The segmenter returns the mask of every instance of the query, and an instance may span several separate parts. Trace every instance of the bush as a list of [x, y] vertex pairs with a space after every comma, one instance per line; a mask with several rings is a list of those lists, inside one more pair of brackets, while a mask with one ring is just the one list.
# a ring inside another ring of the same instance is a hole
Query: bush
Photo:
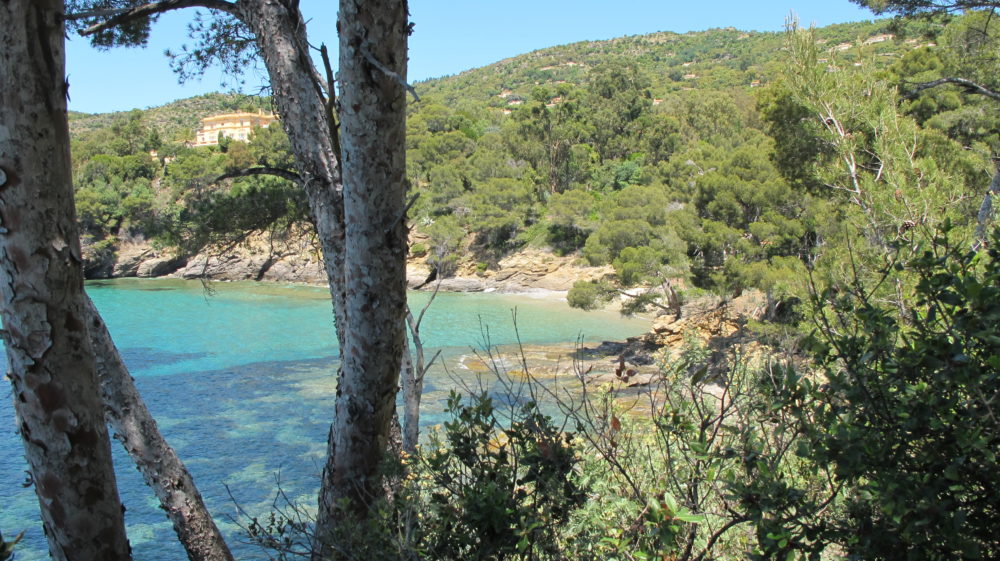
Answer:
[[855, 559], [1000, 559], [1000, 493], [995, 481], [1000, 469], [1000, 423], [996, 415], [996, 396], [1000, 394], [1000, 256], [1000, 230], [994, 234], [988, 251], [979, 253], [951, 243], [947, 225], [923, 255], [884, 271], [887, 276], [913, 275], [917, 278], [915, 295], [905, 316], [895, 307], [886, 308], [861, 289], [826, 292], [817, 304], [825, 312], [812, 348], [827, 380], [823, 383], [793, 377], [787, 396], [790, 409], [811, 418], [804, 454], [816, 464], [835, 466], [838, 480], [849, 486], [851, 500], [846, 516], [825, 530], [824, 539], [839, 543]]
[[410, 248], [409, 252], [412, 257], [420, 258], [426, 256], [428, 252], [428, 245], [421, 243], [414, 243]]
[[[592, 489], [588, 504], [574, 515], [566, 541], [574, 545], [572, 559], [694, 560], [699, 559], [792, 559], [799, 554], [819, 554], [824, 546], [797, 529], [817, 527], [836, 499], [836, 489], [828, 483], [829, 474], [795, 456], [802, 421], [777, 408], [775, 370], [761, 358], [749, 359], [734, 349], [719, 354], [692, 338], [639, 398], [617, 399], [605, 388], [586, 386], [583, 397], [562, 407], [586, 442], [583, 469]], [[634, 373], [622, 361], [615, 375], [627, 386]], [[643, 408], [631, 415], [630, 406]]]
[[594, 310], [600, 308], [608, 303], [607, 292], [598, 283], [590, 281], [576, 281], [567, 294], [567, 301], [570, 307], [586, 310]]
[[427, 558], [436, 560], [481, 559], [536, 559], [540, 556], [558, 556], [557, 530], [586, 497], [573, 476], [577, 459], [572, 443], [572, 434], [560, 432], [550, 418], [542, 414], [533, 400], [519, 408], [504, 429], [491, 398], [483, 392], [466, 403], [453, 391], [447, 403], [452, 420], [445, 422], [443, 434], [432, 434], [429, 449], [422, 461], [431, 481], [423, 524], [425, 543], [419, 547]]

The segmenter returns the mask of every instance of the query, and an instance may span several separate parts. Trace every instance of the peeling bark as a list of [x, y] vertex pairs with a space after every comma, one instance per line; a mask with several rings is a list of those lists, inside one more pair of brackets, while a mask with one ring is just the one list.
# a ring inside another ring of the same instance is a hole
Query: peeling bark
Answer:
[[341, 0], [339, 13], [340, 47], [339, 59], [341, 144], [344, 193], [346, 310], [347, 323], [343, 331], [342, 368], [337, 391], [336, 414], [320, 493], [317, 536], [330, 535], [338, 515], [337, 508], [346, 501], [349, 514], [364, 519], [369, 507], [381, 494], [376, 472], [384, 453], [393, 413], [404, 344], [406, 227], [405, 220], [405, 81], [407, 57], [408, 19], [407, 2], [399, 0]]
[[193, 479], [184, 464], [164, 438], [139, 393], [97, 310], [88, 298], [86, 302], [86, 314], [91, 343], [95, 352], [97, 369], [107, 421], [143, 476], [148, 486], [153, 489], [188, 556], [191, 561], [234, 561], [233, 556], [211, 516]]
[[56, 560], [116, 561], [131, 559], [111, 458], [110, 443], [102, 412], [93, 353], [88, 334], [82, 266], [73, 199], [67, 118], [62, 2], [58, 0], [6, 0], [0, 3], [0, 166], [8, 177], [0, 189], [0, 308], [17, 420], [34, 482], [51, 557]]

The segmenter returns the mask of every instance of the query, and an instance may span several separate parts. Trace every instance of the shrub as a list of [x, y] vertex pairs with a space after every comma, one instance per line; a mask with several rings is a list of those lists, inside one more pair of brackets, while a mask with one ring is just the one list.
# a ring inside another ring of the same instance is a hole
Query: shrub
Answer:
[[428, 245], [421, 243], [414, 243], [410, 248], [409, 252], [412, 257], [420, 258], [426, 256], [428, 252]]
[[490, 397], [483, 392], [464, 404], [459, 394], [452, 392], [448, 400], [449, 421], [445, 422], [443, 433], [432, 434], [429, 449], [422, 460], [431, 482], [423, 526], [425, 543], [419, 548], [430, 559], [537, 559], [540, 555], [553, 556], [558, 553], [557, 530], [585, 497], [573, 474], [577, 461], [570, 434], [561, 433], [549, 417], [542, 414], [533, 400], [516, 409], [515, 418], [504, 428]]
[[995, 559], [1000, 557], [1000, 495], [995, 478], [1000, 469], [1000, 424], [996, 415], [996, 396], [1000, 394], [1000, 256], [1000, 230], [994, 234], [988, 251], [978, 252], [952, 244], [947, 225], [922, 255], [884, 271], [887, 276], [913, 275], [917, 278], [915, 293], [904, 316], [896, 307], [885, 307], [860, 288], [826, 292], [817, 303], [825, 312], [812, 348], [826, 378], [824, 384], [793, 376], [787, 394], [790, 409], [813, 419], [806, 433], [809, 445], [803, 451], [814, 463], [835, 466], [838, 480], [849, 486], [851, 500], [845, 517], [824, 530], [824, 539], [840, 543], [852, 557], [868, 559]]

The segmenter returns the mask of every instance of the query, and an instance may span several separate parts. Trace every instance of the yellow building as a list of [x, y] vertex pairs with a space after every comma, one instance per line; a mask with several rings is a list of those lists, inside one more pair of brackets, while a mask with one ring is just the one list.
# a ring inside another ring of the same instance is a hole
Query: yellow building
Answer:
[[197, 131], [194, 146], [200, 146], [217, 145], [220, 137], [225, 137], [245, 142], [249, 140], [253, 128], [259, 126], [265, 128], [278, 119], [272, 114], [239, 112], [212, 116], [202, 119], [202, 127]]

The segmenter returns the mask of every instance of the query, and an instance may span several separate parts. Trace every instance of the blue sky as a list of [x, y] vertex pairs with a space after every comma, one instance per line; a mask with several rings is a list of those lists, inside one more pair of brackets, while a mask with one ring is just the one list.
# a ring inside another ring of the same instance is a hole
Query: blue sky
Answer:
[[[745, 30], [773, 31], [782, 29], [786, 16], [794, 12], [803, 24], [822, 26], [834, 23], [872, 19], [871, 13], [845, 0], [703, 0], [699, 1], [657, 0], [510, 0], [487, 2], [479, 0], [410, 0], [409, 5], [415, 30], [410, 39], [409, 80], [414, 81], [456, 73], [541, 48], [585, 40], [596, 40], [661, 31], [683, 32], [730, 26]], [[163, 51], [187, 43], [186, 25], [194, 12], [186, 10], [163, 15], [154, 27], [148, 48], [94, 51], [84, 39], [73, 36], [67, 44], [67, 72], [70, 84], [70, 109], [90, 113], [144, 108], [211, 91], [227, 91], [233, 88], [219, 85], [223, 78], [217, 71], [181, 86], [171, 72]], [[302, 0], [302, 9], [308, 21], [309, 38], [313, 44], [326, 43], [336, 52], [336, 0]], [[264, 74], [252, 71], [245, 76], [244, 92], [253, 93], [265, 80]]]

